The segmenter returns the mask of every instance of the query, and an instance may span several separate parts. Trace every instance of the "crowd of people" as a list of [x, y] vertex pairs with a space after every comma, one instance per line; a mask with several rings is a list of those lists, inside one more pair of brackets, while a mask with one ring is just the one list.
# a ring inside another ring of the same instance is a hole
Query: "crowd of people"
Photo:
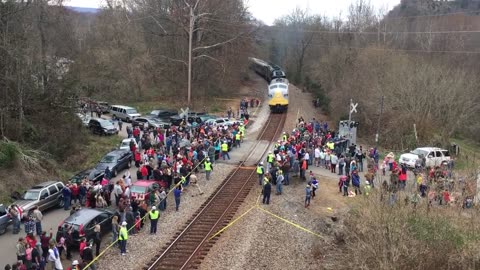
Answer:
[[[112, 220], [112, 240], [116, 245], [121, 255], [126, 256], [128, 236], [141, 232], [147, 221], [150, 221], [150, 234], [156, 234], [160, 211], [167, 210], [167, 195], [173, 193], [176, 212], [180, 207], [181, 197], [185, 187], [190, 185], [196, 188], [188, 190], [194, 195], [203, 193], [198, 183], [197, 173], [205, 173], [206, 181], [210, 180], [216, 159], [230, 159], [228, 152], [235, 147], [240, 147], [244, 137], [247, 119], [230, 126], [201, 125], [193, 127], [184, 124], [164, 130], [135, 127], [127, 131], [136, 169], [135, 179], [155, 181], [158, 185], [147, 197], [134, 197], [130, 189], [133, 181], [129, 170], [118, 180], [113, 183], [111, 171], [107, 168], [101, 181], [94, 183], [86, 178], [80, 183], [67, 184], [62, 192], [65, 202], [65, 209], [74, 212], [81, 208], [112, 208], [117, 211]], [[292, 177], [298, 177], [305, 182], [304, 205], [307, 209], [319, 188], [319, 180], [312, 171], [311, 167], [323, 168], [338, 177], [338, 190], [341, 195], [351, 197], [363, 194], [368, 196], [375, 184], [378, 169], [383, 172], [390, 171], [390, 181], [384, 180], [381, 184], [381, 189], [393, 194], [400, 190], [405, 189], [408, 176], [406, 167], [393, 161], [385, 160], [379, 168], [380, 153], [374, 148], [367, 150], [355, 145], [346, 146], [344, 139], [328, 128], [328, 124], [314, 119], [306, 121], [300, 116], [296, 128], [290, 132], [284, 132], [264, 161], [257, 164], [256, 171], [263, 195], [262, 204], [270, 204], [272, 189], [275, 185], [275, 195], [282, 195], [284, 187], [290, 185]], [[100, 254], [101, 241], [100, 228], [95, 228], [95, 238], [82, 240], [79, 247], [80, 257], [73, 260], [70, 250], [74, 247], [69, 229], [58, 231], [54, 238], [52, 230], [48, 233], [41, 227], [42, 213], [37, 209], [29, 214], [24, 224], [26, 237], [20, 237], [17, 243], [17, 263], [8, 266], [4, 269], [45, 269], [48, 264], [52, 265], [52, 269], [63, 269], [61, 258], [64, 252], [66, 260], [71, 260], [71, 269], [96, 269], [94, 258]], [[432, 168], [426, 177], [421, 173], [416, 174], [416, 181], [419, 194], [415, 198], [427, 197], [431, 200], [438, 200], [447, 204], [451, 198], [448, 194], [450, 187], [442, 186], [442, 190], [434, 192], [428, 187], [451, 174], [453, 163], [446, 167]], [[363, 173], [364, 181], [359, 173]]]
[[[455, 182], [452, 176], [454, 161], [453, 157], [448, 163], [426, 168], [424, 159], [420, 161], [410, 174], [406, 164], [397, 163], [392, 152], [388, 154], [380, 162], [380, 152], [375, 148], [365, 149], [361, 146], [353, 144], [347, 146], [345, 139], [340, 137], [333, 131], [328, 129], [328, 124], [313, 119], [307, 122], [301, 116], [297, 123], [297, 127], [288, 133], [284, 132], [281, 140], [277, 142], [272, 152], [268, 153], [265, 162], [259, 163], [256, 169], [259, 185], [262, 185], [263, 203], [269, 205], [272, 185], [276, 185], [276, 194], [281, 196], [284, 185], [289, 185], [292, 176], [297, 176], [307, 183], [305, 190], [305, 207], [309, 206], [312, 198], [315, 197], [315, 192], [319, 187], [319, 180], [310, 169], [314, 166], [328, 170], [333, 175], [338, 175], [338, 190], [341, 195], [348, 197], [354, 197], [358, 195], [369, 195], [376, 184], [380, 186], [382, 194], [388, 197], [390, 203], [396, 203], [398, 191], [405, 191], [410, 202], [416, 205], [421, 198], [427, 198], [429, 204], [446, 205], [453, 204], [458, 197], [463, 197], [462, 207], [469, 208], [473, 206], [473, 196], [465, 196], [465, 188], [462, 180]], [[461, 184], [462, 195], [455, 191], [455, 183]]]
[[[248, 120], [244, 118], [231, 125], [207, 125], [203, 124], [193, 127], [183, 123], [177, 127], [173, 126], [165, 130], [139, 127], [127, 130], [128, 137], [132, 139], [130, 146], [136, 169], [136, 175], [132, 176], [128, 169], [119, 180], [113, 182], [111, 169], [106, 169], [102, 180], [95, 183], [86, 177], [79, 183], [67, 183], [62, 191], [64, 202], [64, 209], [72, 213], [82, 208], [115, 208], [116, 213], [112, 220], [112, 241], [116, 242], [121, 255], [127, 255], [126, 251], [128, 236], [140, 232], [146, 221], [150, 220], [150, 233], [156, 234], [159, 212], [167, 209], [167, 194], [172, 193], [174, 199], [176, 212], [180, 209], [181, 196], [186, 186], [195, 186], [189, 190], [192, 196], [203, 193], [197, 181], [197, 173], [204, 173], [208, 184], [217, 159], [230, 159], [229, 151], [241, 145], [245, 136]], [[51, 232], [42, 231], [41, 220], [37, 212], [27, 213], [24, 225], [27, 236], [19, 239], [17, 246], [17, 263], [7, 266], [6, 269], [46, 269], [50, 263], [52, 269], [64, 269], [61, 262], [62, 256], [71, 261], [71, 269], [96, 269], [95, 258], [100, 252], [101, 242], [100, 227], [92, 239], [82, 239], [79, 248], [80, 258], [73, 259], [70, 250], [74, 248], [71, 232], [68, 228], [58, 231], [55, 235]], [[130, 190], [134, 177], [138, 180], [154, 181], [154, 190], [144, 197], [135, 197]]]

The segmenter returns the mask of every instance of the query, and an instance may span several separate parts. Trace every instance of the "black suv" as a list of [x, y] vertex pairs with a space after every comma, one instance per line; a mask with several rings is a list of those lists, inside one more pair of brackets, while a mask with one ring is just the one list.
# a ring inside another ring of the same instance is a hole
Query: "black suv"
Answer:
[[73, 184], [81, 184], [82, 180], [86, 177], [89, 181], [93, 181], [95, 183], [101, 181], [103, 177], [104, 173], [104, 172], [93, 170], [95, 169], [88, 169], [80, 172], [73, 176], [69, 179], [69, 182]]
[[102, 135], [109, 135], [118, 134], [118, 130], [113, 124], [113, 123], [107, 120], [99, 118], [94, 118], [89, 121], [88, 126], [92, 133]]
[[74, 245], [78, 247], [81, 239], [83, 237], [87, 238], [87, 242], [92, 239], [94, 239], [95, 234], [94, 231], [94, 225], [99, 224], [101, 228], [101, 235], [105, 234], [110, 233], [112, 228], [112, 224], [111, 220], [114, 214], [113, 210], [105, 209], [98, 209], [82, 208], [71, 215], [61, 222], [58, 228], [59, 232], [68, 230], [68, 228], [73, 228], [72, 237], [74, 241]]
[[156, 109], [149, 113], [149, 115], [153, 117], [158, 118], [165, 120], [167, 120], [170, 118], [168, 117], [174, 116], [178, 114], [178, 111], [174, 110], [160, 109]]
[[132, 152], [128, 150], [119, 149], [111, 152], [104, 156], [101, 160], [96, 166], [93, 172], [90, 173], [90, 175], [98, 173], [104, 172], [107, 167], [109, 168], [112, 173], [112, 177], [116, 176], [119, 172], [126, 168], [130, 168], [133, 158]]

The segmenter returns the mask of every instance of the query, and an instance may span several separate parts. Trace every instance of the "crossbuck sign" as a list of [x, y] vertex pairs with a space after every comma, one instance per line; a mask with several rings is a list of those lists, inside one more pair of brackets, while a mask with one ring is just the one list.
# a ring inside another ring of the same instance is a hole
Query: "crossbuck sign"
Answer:
[[350, 114], [353, 113], [357, 113], [357, 109], [356, 109], [358, 105], [358, 103], [355, 103], [355, 104], [351, 102], [350, 105], [351, 110], [350, 108]]
[[181, 112], [179, 115], [181, 118], [184, 118], [188, 116], [189, 109], [188, 107], [184, 109], [182, 108], [180, 108]]

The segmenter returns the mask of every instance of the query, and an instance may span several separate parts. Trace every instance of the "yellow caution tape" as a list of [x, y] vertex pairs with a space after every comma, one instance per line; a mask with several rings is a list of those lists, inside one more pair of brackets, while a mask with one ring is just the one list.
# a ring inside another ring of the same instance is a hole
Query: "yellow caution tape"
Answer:
[[307, 232], [320, 238], [324, 238], [323, 236], [319, 234], [305, 228], [300, 225], [297, 224], [284, 218], [277, 215], [259, 206], [256, 206], [256, 208], [274, 217], [291, 225], [303, 231]]
[[209, 238], [208, 240], [210, 240], [217, 236], [217, 235], [221, 233], [231, 226], [239, 220], [256, 207], [256, 205], [254, 205], [241, 215], [232, 221], [224, 227]]

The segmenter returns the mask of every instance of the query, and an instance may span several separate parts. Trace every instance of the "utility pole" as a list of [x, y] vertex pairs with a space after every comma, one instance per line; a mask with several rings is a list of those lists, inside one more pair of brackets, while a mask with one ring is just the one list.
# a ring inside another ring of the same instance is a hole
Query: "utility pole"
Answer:
[[381, 101], [380, 113], [379, 116], [377, 125], [377, 129], [375, 137], [376, 148], [378, 148], [379, 138], [379, 133], [380, 129], [381, 119], [383, 113], [384, 105], [384, 96], [382, 96]]
[[192, 58], [193, 34], [195, 22], [194, 6], [189, 6], [190, 11], [189, 34], [189, 46], [188, 67], [188, 72], [187, 101], [189, 107], [191, 104], [191, 98], [192, 78]]

